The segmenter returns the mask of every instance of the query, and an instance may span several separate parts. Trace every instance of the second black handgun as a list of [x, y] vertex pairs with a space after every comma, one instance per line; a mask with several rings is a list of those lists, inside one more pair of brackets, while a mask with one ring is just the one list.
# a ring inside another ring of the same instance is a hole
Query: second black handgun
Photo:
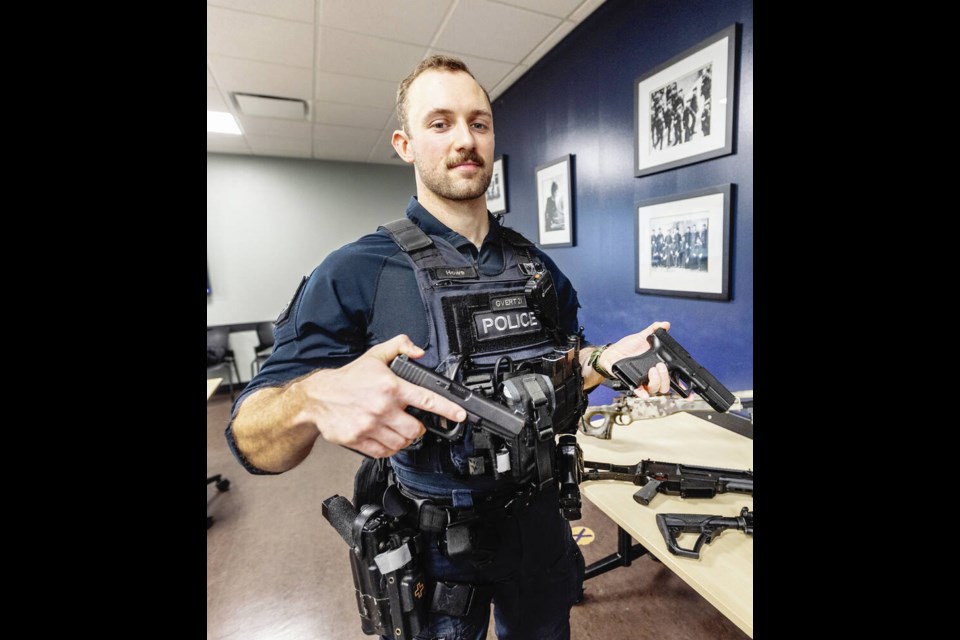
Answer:
[[737, 400], [736, 396], [717, 380], [707, 369], [702, 366], [664, 329], [660, 328], [646, 338], [650, 344], [649, 350], [637, 356], [624, 358], [612, 365], [612, 372], [620, 381], [634, 389], [648, 382], [647, 371], [659, 362], [664, 362], [670, 375], [670, 387], [684, 398], [689, 396], [691, 391], [695, 391], [717, 412], [726, 412]]

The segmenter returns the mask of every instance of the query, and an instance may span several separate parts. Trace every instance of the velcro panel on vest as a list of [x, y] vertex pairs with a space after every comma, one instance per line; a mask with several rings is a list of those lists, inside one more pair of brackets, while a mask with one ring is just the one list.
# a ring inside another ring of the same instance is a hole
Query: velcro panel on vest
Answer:
[[545, 338], [546, 334], [530, 308], [524, 307], [511, 308], [501, 311], [491, 310], [491, 300], [503, 298], [504, 294], [498, 292], [446, 297], [442, 299], [443, 315], [450, 343], [449, 347], [451, 352], [467, 355], [525, 346], [531, 344], [531, 337]]
[[387, 232], [403, 251], [408, 253], [431, 246], [433, 242], [428, 235], [421, 230], [417, 225], [407, 218], [402, 218], [378, 227]]

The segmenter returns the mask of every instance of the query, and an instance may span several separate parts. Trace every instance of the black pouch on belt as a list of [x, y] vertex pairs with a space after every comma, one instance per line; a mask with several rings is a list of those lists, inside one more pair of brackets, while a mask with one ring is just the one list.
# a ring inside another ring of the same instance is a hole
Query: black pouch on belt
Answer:
[[467, 512], [459, 515], [457, 519], [448, 524], [441, 539], [441, 551], [448, 557], [452, 559], [462, 559], [470, 561], [474, 566], [480, 567], [492, 561], [499, 545], [499, 536], [495, 525], [495, 521], [491, 518], [478, 517], [474, 514]]

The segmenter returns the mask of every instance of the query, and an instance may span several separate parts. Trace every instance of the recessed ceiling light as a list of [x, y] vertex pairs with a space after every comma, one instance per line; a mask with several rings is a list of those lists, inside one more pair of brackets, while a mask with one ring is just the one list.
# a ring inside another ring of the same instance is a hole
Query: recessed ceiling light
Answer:
[[232, 134], [237, 135], [243, 135], [233, 115], [227, 112], [208, 111], [207, 112], [207, 132]]

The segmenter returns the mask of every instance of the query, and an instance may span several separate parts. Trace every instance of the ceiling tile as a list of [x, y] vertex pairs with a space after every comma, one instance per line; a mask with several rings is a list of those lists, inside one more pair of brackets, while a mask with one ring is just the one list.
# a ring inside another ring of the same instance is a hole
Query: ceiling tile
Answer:
[[392, 106], [395, 100], [398, 82], [372, 79], [321, 71], [317, 74], [316, 81], [315, 96], [318, 101], [324, 101], [375, 107]]
[[238, 120], [243, 131], [249, 135], [300, 138], [312, 138], [312, 125], [305, 121], [301, 122], [279, 119], [248, 116], [238, 116]]
[[313, 64], [314, 29], [310, 24], [251, 14], [208, 6], [207, 11], [207, 52], [264, 62], [311, 68]]
[[207, 111], [213, 111], [230, 112], [231, 110], [224, 98], [216, 88], [208, 86], [207, 89]]
[[453, 4], [453, 0], [404, 0], [404, 2], [385, 2], [381, 0], [325, 0], [321, 3], [317, 23], [321, 26], [325, 26], [386, 39], [421, 45], [429, 45]]
[[569, 17], [572, 21], [579, 23], [584, 20], [606, 1], [604, 0], [585, 0], [579, 9], [573, 12]]
[[584, 0], [498, 0], [500, 3], [515, 6], [533, 11], [563, 18], [568, 17]]
[[252, 135], [247, 134], [249, 144], [254, 154], [259, 155], [274, 155], [288, 157], [312, 157], [312, 142], [309, 136], [297, 138]]
[[[489, 59], [518, 63], [555, 28], [561, 23], [560, 19], [485, 0], [475, 0], [458, 4], [447, 24], [433, 45], [437, 48], [469, 54]], [[496, 25], [496, 29], [477, 29], [478, 24]]]
[[326, 142], [322, 143], [315, 140], [313, 148], [313, 157], [319, 159], [352, 162], [367, 162], [370, 154], [370, 149], [350, 142]]
[[375, 129], [379, 131], [384, 127], [394, 110], [337, 103], [316, 101], [313, 108], [313, 121], [321, 124], [340, 125], [344, 126]]
[[319, 70], [340, 73], [390, 81], [398, 83], [418, 64], [426, 52], [426, 47], [396, 42], [325, 27], [319, 27]]
[[487, 90], [496, 85], [507, 75], [511, 72], [515, 65], [511, 63], [502, 62], [497, 60], [491, 60], [471, 55], [445, 50], [433, 49], [428, 53], [454, 56], [459, 58], [465, 63], [479, 83]]
[[269, 16], [291, 20], [313, 23], [315, 0], [208, 0], [208, 6], [213, 6]]
[[238, 112], [230, 95], [234, 92], [303, 100], [309, 104], [309, 122], [254, 116], [237, 117], [244, 135], [208, 134], [208, 152], [286, 156], [407, 166], [395, 154], [389, 140], [398, 125], [394, 114], [397, 85], [429, 52], [461, 57], [494, 101], [605, 0], [309, 0], [207, 0], [207, 110]]
[[242, 153], [249, 154], [250, 150], [244, 136], [207, 132], [207, 151], [212, 152], [235, 153]]
[[536, 47], [531, 52], [523, 61], [524, 65], [531, 66], [548, 52], [567, 36], [577, 25], [569, 20], [562, 23], [552, 32]]
[[368, 151], [375, 144], [381, 133], [380, 130], [321, 124], [314, 124], [313, 129], [313, 139], [323, 145], [339, 145], [344, 144], [348, 145], [356, 143], [357, 147]]
[[223, 93], [240, 92], [263, 95], [311, 100], [312, 88], [311, 71], [307, 69], [211, 55], [208, 59], [208, 65]]
[[488, 91], [491, 97], [491, 100], [495, 100], [527, 71], [529, 67], [521, 64], [514, 67], [510, 74], [503, 79], [492, 91]]

